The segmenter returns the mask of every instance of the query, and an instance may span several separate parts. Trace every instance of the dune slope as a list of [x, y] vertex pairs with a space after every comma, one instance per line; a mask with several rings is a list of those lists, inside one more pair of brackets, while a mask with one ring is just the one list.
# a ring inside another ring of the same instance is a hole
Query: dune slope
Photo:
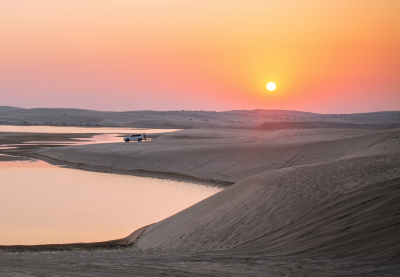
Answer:
[[121, 143], [63, 147], [41, 150], [36, 153], [49, 158], [78, 165], [82, 164], [103, 169], [128, 172], [133, 171], [144, 171], [183, 175], [203, 179], [232, 183], [253, 175], [271, 170], [299, 165], [309, 164], [337, 159], [365, 149], [379, 141], [390, 137], [399, 129], [381, 131], [371, 130], [318, 128], [301, 130], [296, 129], [272, 131], [268, 132], [243, 130], [212, 130], [208, 129], [196, 130], [186, 130], [165, 134], [151, 142], [135, 143]]
[[233, 186], [173, 216], [151, 226], [145, 231], [137, 243], [138, 247], [153, 253], [216, 251], [228, 255], [299, 256], [304, 257], [361, 259], [396, 262], [400, 261], [400, 153], [382, 154], [348, 158], [327, 162], [270, 171], [253, 176], [240, 181]]

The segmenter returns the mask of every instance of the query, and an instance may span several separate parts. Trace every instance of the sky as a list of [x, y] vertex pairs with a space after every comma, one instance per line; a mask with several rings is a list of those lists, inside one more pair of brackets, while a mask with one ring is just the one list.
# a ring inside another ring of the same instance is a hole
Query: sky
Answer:
[[[400, 0], [281, 0], [277, 1], [257, 0], [145, 0], [1, 0], [0, 5], [0, 106], [66, 108], [80, 108], [115, 111], [140, 110], [197, 110], [278, 109], [328, 113], [350, 113], [400, 110]], [[270, 93], [266, 88], [267, 82], [274, 82], [278, 88]]]

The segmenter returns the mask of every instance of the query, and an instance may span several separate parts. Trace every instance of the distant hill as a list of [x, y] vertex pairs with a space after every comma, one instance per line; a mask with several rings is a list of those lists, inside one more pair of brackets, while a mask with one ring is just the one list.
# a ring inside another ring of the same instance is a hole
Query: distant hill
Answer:
[[245, 114], [254, 115], [268, 115], [287, 116], [301, 116], [318, 115], [317, 113], [305, 112], [300, 111], [282, 110], [271, 110], [259, 109], [256, 109], [252, 110], [235, 110], [227, 111], [227, 113]]
[[14, 107], [8, 106], [0, 106], [0, 113], [3, 112], [8, 112], [12, 111], [23, 110], [23, 108]]
[[[110, 126], [150, 128], [173, 128], [180, 129], [213, 128], [229, 128], [270, 130], [278, 128], [319, 128], [324, 127], [319, 122], [331, 123], [329, 128], [347, 128], [345, 124], [363, 124], [363, 128], [372, 124], [371, 128], [399, 128], [400, 120], [400, 111], [395, 111], [349, 114], [321, 114], [308, 112], [284, 110], [266, 110], [262, 109], [250, 110], [236, 110], [219, 112], [183, 110], [173, 111], [131, 111], [121, 112], [99, 111], [80, 109], [56, 108], [37, 108], [27, 109], [5, 106], [0, 106], [0, 125], [35, 125], [74, 126]], [[385, 126], [374, 126], [377, 124], [385, 124]], [[271, 123], [285, 123], [289, 123], [276, 125]]]

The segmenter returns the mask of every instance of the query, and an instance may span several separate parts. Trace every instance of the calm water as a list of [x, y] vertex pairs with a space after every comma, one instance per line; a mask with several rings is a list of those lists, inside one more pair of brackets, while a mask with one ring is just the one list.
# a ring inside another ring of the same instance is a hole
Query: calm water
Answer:
[[150, 134], [155, 133], [159, 133], [172, 132], [180, 129], [156, 129], [134, 128], [126, 128], [102, 127], [84, 127], [62, 126], [22, 126], [4, 125], [0, 125], [0, 132], [20, 132], [43, 133], [79, 133], [91, 133], [114, 134], [119, 134], [142, 133], [146, 133]]
[[159, 221], [184, 209], [220, 191], [220, 188], [177, 181], [104, 173], [91, 172], [54, 166], [42, 161], [15, 161], [13, 162], [0, 162], [0, 228], [0, 245], [69, 243], [78, 242], [94, 242], [121, 238], [126, 236], [138, 228]]
[[[21, 144], [4, 144], [0, 145], [0, 149], [8, 149], [15, 148], [22, 145], [39, 145], [43, 144], [48, 145], [81, 145], [86, 144], [107, 143], [124, 142], [121, 134], [125, 135], [137, 133], [143, 133], [150, 134], [172, 132], [180, 130], [178, 129], [155, 129], [133, 128], [90, 127], [54, 126], [22, 126], [0, 125], [0, 132], [30, 133], [45, 133], [58, 134], [62, 133], [67, 134], [93, 134], [92, 138], [75, 138], [74, 141], [69, 140], [67, 141], [27, 141]], [[151, 138], [147, 138], [147, 140], [144, 140], [140, 143], [145, 143], [151, 141]], [[27, 134], [27, 138], [29, 138], [29, 134]], [[129, 143], [134, 143], [133, 141]]]

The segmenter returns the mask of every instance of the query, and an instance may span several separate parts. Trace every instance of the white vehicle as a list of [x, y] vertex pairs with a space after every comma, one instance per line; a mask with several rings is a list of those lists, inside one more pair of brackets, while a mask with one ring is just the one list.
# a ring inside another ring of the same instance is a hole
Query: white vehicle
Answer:
[[146, 135], [145, 133], [143, 134], [132, 134], [124, 138], [125, 143], [126, 142], [135, 141], [141, 142], [142, 140], [146, 140]]

